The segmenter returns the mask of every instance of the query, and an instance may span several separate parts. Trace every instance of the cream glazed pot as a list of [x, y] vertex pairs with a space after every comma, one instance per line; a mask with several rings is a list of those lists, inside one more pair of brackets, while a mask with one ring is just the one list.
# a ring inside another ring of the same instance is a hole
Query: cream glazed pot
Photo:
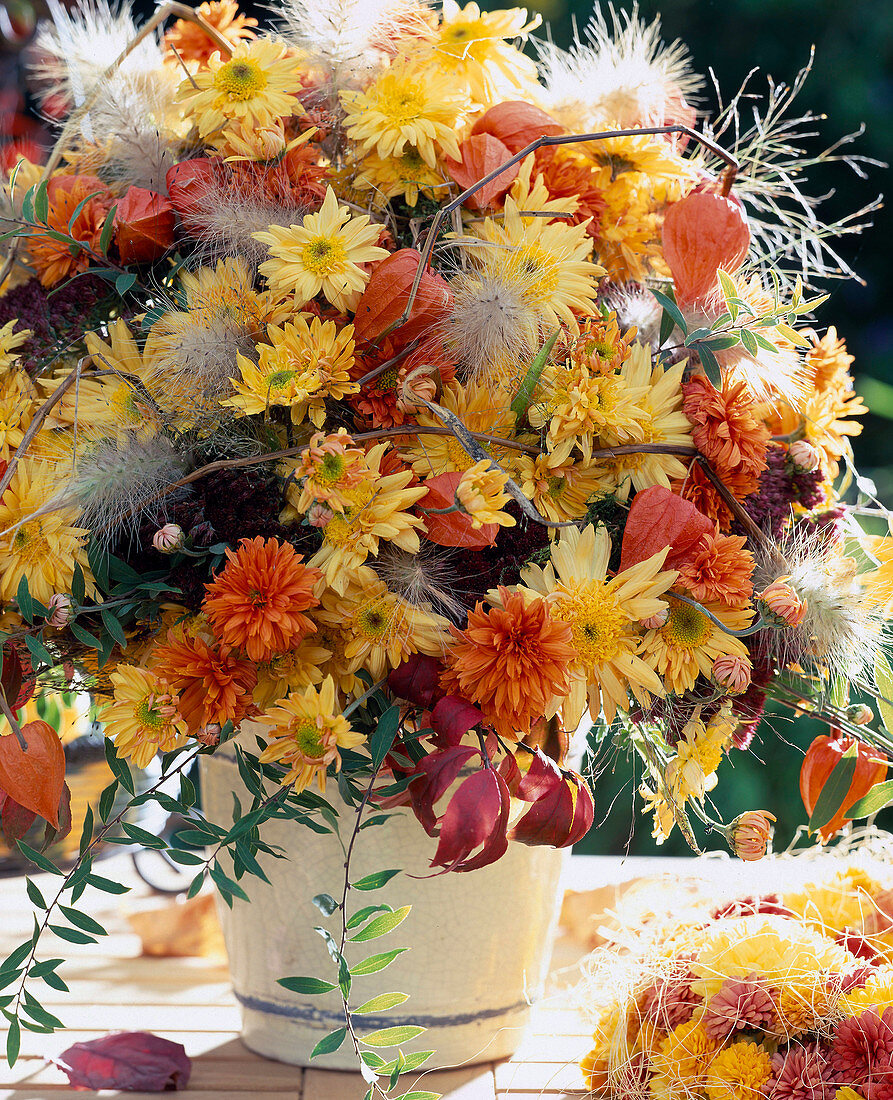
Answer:
[[[569, 851], [511, 843], [505, 857], [478, 871], [419, 878], [431, 874], [429, 864], [436, 846], [409, 810], [400, 810], [384, 824], [360, 832], [352, 859], [352, 879], [395, 867], [405, 871], [375, 893], [350, 893], [351, 912], [366, 904], [411, 905], [413, 910], [398, 928], [383, 938], [349, 945], [345, 955], [350, 966], [372, 954], [400, 947], [409, 948], [382, 972], [353, 979], [356, 1005], [382, 992], [399, 991], [410, 995], [408, 1000], [386, 1015], [358, 1017], [363, 1032], [410, 1023], [429, 1029], [403, 1050], [435, 1050], [425, 1069], [506, 1058], [519, 1046], [532, 1006], [543, 993], [560, 907], [559, 882]], [[296, 975], [333, 979], [333, 964], [314, 926], [325, 925], [335, 932], [335, 917], [328, 922], [310, 900], [315, 894], [341, 895], [344, 855], [335, 835], [317, 833], [288, 821], [270, 820], [261, 827], [264, 842], [284, 848], [289, 860], [258, 856], [272, 886], [255, 877], [242, 879], [251, 903], [234, 899], [233, 908], [218, 904], [235, 993], [241, 1007], [244, 1045], [263, 1056], [298, 1065], [310, 1065], [310, 1052], [323, 1036], [344, 1024], [337, 989], [321, 996], [305, 996], [285, 990], [276, 979]], [[232, 812], [232, 792], [245, 804], [251, 797], [241, 780], [231, 743], [202, 759], [203, 804], [210, 820], [225, 823]], [[358, 1069], [353, 1048], [347, 1040], [337, 1052], [313, 1060], [318, 1068]], [[348, 821], [352, 813], [330, 783], [325, 797]], [[236, 742], [255, 751], [254, 724], [246, 721]]]

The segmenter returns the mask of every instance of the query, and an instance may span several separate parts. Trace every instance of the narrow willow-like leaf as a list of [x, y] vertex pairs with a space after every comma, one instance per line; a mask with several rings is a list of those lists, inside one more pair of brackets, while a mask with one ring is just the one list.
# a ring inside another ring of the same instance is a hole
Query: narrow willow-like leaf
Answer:
[[368, 925], [355, 935], [350, 938], [351, 942], [360, 942], [378, 938], [387, 934], [393, 930], [404, 920], [411, 910], [411, 906], [404, 906], [391, 913], [385, 913], [373, 919]]

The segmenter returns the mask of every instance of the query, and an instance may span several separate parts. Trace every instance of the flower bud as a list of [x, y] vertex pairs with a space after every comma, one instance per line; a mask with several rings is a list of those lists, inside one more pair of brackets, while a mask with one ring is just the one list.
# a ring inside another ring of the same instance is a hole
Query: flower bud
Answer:
[[738, 857], [746, 861], [755, 861], [763, 858], [766, 854], [771, 833], [771, 825], [776, 819], [770, 812], [762, 810], [752, 810], [742, 814], [731, 823], [728, 835], [731, 848]]
[[756, 594], [756, 600], [760, 602], [765, 615], [771, 620], [775, 620], [777, 625], [795, 627], [800, 625], [805, 617], [807, 609], [806, 603], [802, 601], [793, 588], [780, 578], [766, 587], [762, 592]]
[[851, 704], [846, 709], [846, 716], [852, 724], [859, 726], [867, 725], [874, 719], [874, 713], [869, 705], [863, 703]]
[[252, 144], [260, 160], [267, 161], [279, 156], [285, 151], [286, 144], [284, 132], [280, 129], [267, 127], [254, 131]]
[[218, 745], [220, 740], [221, 726], [215, 723], [211, 723], [194, 732], [192, 736], [203, 745], [211, 747]]
[[320, 502], [314, 501], [306, 514], [307, 521], [311, 526], [319, 528], [325, 527], [334, 516], [334, 511]]
[[48, 605], [48, 613], [46, 619], [48, 625], [57, 629], [63, 628], [73, 616], [73, 604], [70, 596], [56, 593], [50, 599]]
[[647, 630], [660, 629], [667, 623], [669, 615], [669, 609], [665, 607], [653, 615], [641, 621], [642, 627]]
[[723, 655], [716, 658], [713, 663], [711, 675], [714, 683], [729, 695], [739, 695], [746, 691], [751, 682], [752, 667], [748, 659], [740, 656], [728, 655]]
[[185, 545], [185, 534], [179, 525], [170, 523], [165, 525], [157, 531], [153, 537], [152, 545], [159, 553], [172, 554]]
[[797, 471], [811, 473], [819, 469], [821, 458], [820, 453], [814, 445], [803, 439], [792, 442], [788, 452], [790, 460]]

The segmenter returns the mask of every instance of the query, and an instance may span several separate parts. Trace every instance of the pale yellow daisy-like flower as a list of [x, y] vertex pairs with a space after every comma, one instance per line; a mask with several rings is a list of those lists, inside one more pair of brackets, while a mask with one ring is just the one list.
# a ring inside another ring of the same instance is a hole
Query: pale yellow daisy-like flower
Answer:
[[38, 405], [36, 388], [24, 370], [9, 368], [4, 370], [0, 367], [0, 460], [7, 461], [19, 445], [32, 420], [33, 413]]
[[10, 368], [16, 360], [18, 351], [31, 335], [31, 330], [24, 329], [17, 332], [13, 331], [17, 321], [13, 319], [0, 327], [0, 372]]
[[533, 60], [525, 56], [513, 42], [523, 43], [529, 34], [541, 24], [541, 17], [536, 15], [528, 21], [526, 8], [516, 8], [482, 12], [478, 4], [473, 2], [462, 7], [453, 0], [444, 0], [441, 22], [434, 45], [434, 63], [444, 74], [448, 75], [453, 86], [466, 88], [475, 102], [487, 107], [502, 99], [522, 98], [519, 93], [530, 94], [537, 84], [537, 69]]
[[663, 695], [663, 685], [657, 675], [637, 655], [640, 638], [638, 623], [667, 606], [661, 597], [675, 580], [676, 572], [661, 572], [666, 549], [609, 579], [606, 575], [612, 542], [605, 528], [588, 525], [581, 532], [574, 528], [563, 529], [551, 549], [551, 560], [544, 568], [533, 564], [521, 571], [521, 582], [530, 593], [547, 598], [551, 617], [569, 623], [577, 656], [570, 669], [571, 689], [567, 699], [552, 701], [552, 713], [560, 710], [566, 728], [575, 729], [588, 705], [593, 717], [603, 710], [606, 720], [612, 721], [618, 708], [625, 711], [629, 706], [628, 689], [639, 698], [644, 690]]
[[365, 452], [353, 445], [353, 439], [343, 427], [335, 433], [315, 433], [299, 459], [285, 462], [282, 469], [287, 482], [288, 518], [293, 520], [307, 513], [314, 504], [321, 504], [333, 512], [343, 512], [350, 506], [345, 494], [365, 479]]
[[279, 763], [287, 770], [281, 779], [283, 785], [293, 784], [296, 792], [302, 792], [316, 778], [320, 791], [325, 792], [327, 770], [331, 764], [339, 771], [341, 762], [339, 748], [355, 748], [365, 741], [364, 735], [354, 730], [343, 715], [332, 677], [326, 677], [318, 687], [309, 684], [303, 691], [293, 692], [256, 721], [266, 728], [264, 735], [269, 743], [258, 758], [264, 763]]
[[349, 208], [339, 204], [333, 190], [328, 186], [325, 199], [318, 213], [305, 215], [301, 226], [293, 225], [289, 228], [273, 225], [266, 231], [253, 234], [254, 238], [268, 246], [270, 258], [260, 265], [259, 272], [265, 276], [274, 293], [281, 297], [294, 294], [294, 307], [300, 308], [321, 292], [339, 310], [346, 311], [354, 308], [370, 276], [359, 265], [387, 257], [389, 253], [375, 243], [379, 239], [381, 228], [366, 215], [352, 216]]
[[[608, 486], [599, 468], [573, 461], [571, 453], [574, 448], [574, 440], [568, 439], [548, 453], [536, 456], [520, 455], [515, 461], [516, 477], [521, 489], [543, 516], [553, 522], [562, 522], [582, 517], [586, 514], [588, 501], [607, 490]], [[558, 538], [557, 529], [551, 529], [552, 538]]]
[[476, 231], [478, 236], [492, 246], [469, 249], [470, 257], [482, 274], [499, 276], [518, 285], [531, 307], [536, 310], [543, 326], [553, 329], [563, 322], [574, 332], [578, 330], [577, 316], [591, 311], [598, 292], [598, 281], [607, 271], [591, 261], [592, 243], [586, 232], [588, 221], [571, 226], [543, 218], [526, 219], [521, 216], [517, 205], [511, 197], [506, 197], [503, 220], [486, 219]]
[[702, 800], [706, 792], [714, 789], [717, 783], [716, 771], [730, 742], [736, 723], [728, 714], [721, 711], [705, 726], [697, 713], [687, 722], [675, 747], [675, 756], [668, 762], [664, 776], [667, 787], [677, 802], [681, 804], [688, 799]]
[[368, 153], [358, 164], [359, 171], [352, 181], [352, 186], [359, 191], [372, 191], [377, 205], [385, 205], [386, 200], [402, 195], [408, 206], [416, 206], [420, 194], [430, 197], [447, 194], [450, 186], [442, 171], [428, 165], [415, 146], [407, 145], [399, 156], [381, 158], [376, 152]]
[[258, 679], [253, 695], [254, 701], [260, 710], [266, 710], [273, 703], [283, 698], [292, 691], [320, 683], [324, 677], [321, 668], [332, 655], [326, 647], [319, 644], [317, 634], [304, 639], [297, 648], [266, 662], [256, 663]]
[[341, 91], [340, 96], [345, 112], [345, 127], [348, 137], [359, 145], [363, 152], [374, 152], [382, 159], [401, 156], [407, 146], [414, 147], [429, 168], [435, 168], [439, 153], [455, 160], [461, 159], [457, 136], [461, 129], [468, 104], [467, 96], [454, 80], [404, 58], [397, 60], [363, 91]]
[[489, 460], [481, 460], [463, 472], [455, 491], [456, 501], [470, 518], [473, 529], [479, 529], [485, 524], [496, 524], [506, 527], [516, 526], [516, 520], [501, 509], [512, 499], [504, 489], [510, 475], [493, 466]]
[[219, 53], [213, 54], [208, 62], [208, 67], [193, 74], [181, 83], [178, 92], [185, 114], [193, 119], [202, 137], [207, 137], [234, 119], [246, 127], [266, 128], [274, 125], [279, 118], [286, 118], [303, 111], [295, 94], [298, 87], [296, 74], [299, 67], [298, 59], [288, 56], [284, 42], [266, 38], [259, 38], [235, 46], [231, 57], [224, 61]]
[[327, 626], [343, 632], [346, 638], [343, 653], [353, 672], [363, 667], [377, 681], [415, 653], [438, 655], [443, 653], [449, 639], [448, 621], [425, 605], [414, 605], [390, 590], [371, 568], [363, 566], [352, 572], [343, 596], [332, 590], [322, 596], [322, 608], [315, 613], [323, 631]]
[[88, 531], [76, 525], [80, 512], [77, 508], [68, 507], [47, 511], [44, 506], [55, 496], [57, 482], [49, 466], [26, 456], [17, 464], [10, 483], [0, 501], [0, 601], [14, 600], [21, 579], [27, 578], [30, 595], [46, 606], [53, 594], [69, 594], [75, 566], [79, 565], [86, 579], [88, 592], [95, 591], [86, 551]]
[[[679, 694], [692, 688], [699, 673], [710, 679], [714, 660], [721, 655], [736, 656], [749, 661], [749, 653], [743, 641], [722, 629], [691, 605], [675, 598], [670, 594], [667, 598], [669, 613], [666, 623], [661, 627], [649, 630], [644, 637], [639, 651], [642, 659], [662, 677], [667, 691]], [[720, 602], [710, 602], [702, 605], [731, 630], [743, 630], [751, 624], [753, 613], [751, 608], [733, 609]]]
[[333, 321], [322, 322], [314, 317], [310, 322], [299, 316], [294, 322], [282, 326], [268, 325], [267, 332], [270, 343], [257, 345], [259, 360], [257, 364], [239, 353], [237, 360], [241, 379], [231, 379], [236, 395], [219, 403], [224, 406], [235, 408], [248, 415], [267, 412], [274, 405], [289, 407], [292, 423], [299, 424], [308, 416], [317, 427], [322, 427], [325, 419], [325, 400], [329, 398], [337, 400], [360, 389], [348, 374], [354, 362], [353, 325], [348, 325], [339, 330]]
[[109, 675], [115, 698], [103, 711], [102, 716], [107, 734], [114, 743], [118, 757], [128, 757], [137, 768], [145, 768], [159, 751], [168, 752], [184, 745], [188, 740], [186, 724], [179, 712], [176, 693], [154, 672], [134, 665], [120, 664]]
[[362, 565], [369, 556], [377, 556], [380, 540], [384, 539], [410, 553], [417, 553], [420, 546], [418, 531], [423, 528], [423, 520], [406, 511], [428, 492], [424, 486], [409, 487], [413, 472], [407, 469], [381, 477], [379, 467], [388, 444], [384, 443], [372, 447], [365, 457], [365, 476], [357, 485], [344, 493], [349, 507], [343, 512], [336, 513], [322, 528], [324, 539], [322, 546], [308, 563], [323, 570], [328, 583], [341, 594], [346, 590], [350, 571]]

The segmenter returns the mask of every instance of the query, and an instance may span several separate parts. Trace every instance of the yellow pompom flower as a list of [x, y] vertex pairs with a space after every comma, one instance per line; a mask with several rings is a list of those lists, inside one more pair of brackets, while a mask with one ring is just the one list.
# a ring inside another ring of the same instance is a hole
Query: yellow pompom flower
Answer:
[[834, 1100], [864, 1100], [864, 1097], [848, 1086], [836, 1090]]
[[546, 597], [551, 617], [569, 623], [577, 656], [569, 670], [571, 689], [566, 700], [553, 700], [551, 713], [561, 710], [565, 728], [576, 729], [588, 704], [593, 717], [602, 709], [608, 722], [612, 721], [617, 709], [628, 709], [628, 688], [639, 698], [644, 690], [661, 695], [665, 692], [661, 681], [636, 653], [639, 643], [638, 622], [655, 614], [667, 606], [661, 597], [677, 577], [675, 572], [661, 572], [666, 549], [622, 572], [612, 579], [606, 577], [612, 541], [605, 528], [588, 525], [581, 532], [575, 528], [562, 529], [559, 540], [551, 545], [551, 561], [544, 567], [532, 564], [521, 571], [521, 582], [531, 594]]
[[305, 215], [301, 226], [284, 227], [272, 224], [268, 230], [252, 235], [255, 239], [268, 246], [271, 257], [258, 268], [278, 296], [294, 295], [294, 308], [300, 308], [321, 292], [339, 310], [346, 311], [354, 308], [369, 278], [359, 265], [387, 257], [390, 253], [375, 244], [380, 234], [380, 226], [371, 223], [368, 215], [352, 216], [348, 207], [339, 204], [333, 190], [328, 186], [325, 199], [318, 213]]
[[688, 1021], [677, 1025], [652, 1055], [652, 1063], [657, 1075], [658, 1088], [657, 1095], [677, 1096], [681, 1094], [674, 1090], [685, 1084], [691, 1089], [702, 1085], [705, 1074], [717, 1049], [717, 1042], [709, 1037], [696, 1016]]
[[256, 721], [267, 728], [264, 735], [269, 743], [258, 758], [265, 763], [277, 762], [287, 769], [281, 780], [283, 785], [293, 784], [296, 792], [301, 792], [316, 778], [320, 791], [325, 792], [327, 768], [332, 764], [339, 771], [341, 762], [338, 748], [354, 748], [363, 743], [364, 735], [354, 730], [343, 716], [336, 695], [335, 684], [331, 677], [326, 677], [318, 688], [310, 685], [300, 692], [294, 692]]
[[225, 61], [215, 52], [208, 61], [208, 68], [197, 72], [181, 83], [178, 92], [186, 115], [193, 119], [202, 137], [207, 137], [233, 120], [245, 127], [268, 128], [278, 120], [303, 111], [294, 93], [298, 86], [296, 73], [299, 66], [296, 58], [288, 56], [283, 42], [267, 38], [260, 38], [234, 47], [231, 57]]
[[706, 1087], [709, 1100], [762, 1100], [765, 1094], [764, 1087], [773, 1071], [769, 1052], [757, 1043], [739, 1041], [731, 1044], [720, 1051], [711, 1062], [706, 1079]]
[[333, 321], [322, 322], [316, 317], [309, 324], [305, 318], [299, 317], [293, 322], [281, 326], [269, 325], [267, 330], [270, 343], [257, 345], [258, 365], [239, 353], [236, 358], [242, 379], [231, 379], [236, 395], [219, 403], [224, 406], [235, 408], [248, 415], [267, 412], [270, 406], [276, 405], [290, 408], [292, 423], [299, 424], [308, 416], [317, 427], [322, 427], [325, 419], [325, 400], [329, 398], [337, 400], [360, 389], [350, 378], [349, 372], [354, 362], [353, 325], [348, 325], [339, 331]]
[[862, 869], [857, 867], [848, 867], [845, 871], [839, 872], [827, 882], [807, 884], [802, 892], [784, 894], [783, 904], [817, 930], [835, 936], [848, 928], [860, 928], [868, 917], [878, 911], [873, 899], [883, 891], [882, 886]]
[[456, 501], [470, 518], [473, 529], [479, 529], [485, 524], [496, 524], [506, 527], [516, 526], [516, 520], [501, 510], [512, 498], [505, 491], [505, 486], [509, 478], [508, 474], [492, 465], [489, 460], [481, 460], [463, 472], [455, 491]]
[[24, 457], [17, 465], [9, 485], [0, 500], [0, 601], [8, 602], [14, 599], [21, 580], [27, 578], [30, 595], [46, 606], [53, 595], [70, 593], [75, 564], [79, 565], [86, 579], [88, 591], [92, 594], [94, 588], [86, 550], [88, 531], [76, 525], [80, 509], [63, 506], [51, 511], [45, 507], [56, 495], [57, 479], [46, 464]]
[[363, 91], [341, 91], [340, 96], [345, 112], [345, 127], [348, 137], [359, 145], [363, 152], [374, 152], [382, 159], [401, 156], [408, 146], [416, 149], [424, 162], [433, 170], [439, 153], [455, 160], [461, 159], [456, 133], [461, 130], [469, 100], [452, 79], [404, 59], [396, 61]]
[[121, 664], [109, 675], [115, 698], [104, 710], [102, 715], [107, 734], [115, 744], [117, 756], [130, 758], [137, 768], [146, 768], [158, 751], [169, 752], [184, 745], [187, 740], [187, 726], [178, 709], [177, 696], [165, 682], [151, 670], [132, 665]]
[[521, 98], [518, 93], [528, 93], [537, 85], [537, 70], [534, 61], [524, 55], [514, 42], [523, 43], [529, 34], [541, 24], [541, 17], [537, 14], [527, 22], [527, 9], [519, 8], [482, 12], [478, 4], [473, 2], [461, 7], [453, 0], [444, 0], [441, 23], [434, 46], [434, 61], [438, 68], [449, 76], [452, 86], [467, 88], [475, 102], [487, 107], [501, 99]]

